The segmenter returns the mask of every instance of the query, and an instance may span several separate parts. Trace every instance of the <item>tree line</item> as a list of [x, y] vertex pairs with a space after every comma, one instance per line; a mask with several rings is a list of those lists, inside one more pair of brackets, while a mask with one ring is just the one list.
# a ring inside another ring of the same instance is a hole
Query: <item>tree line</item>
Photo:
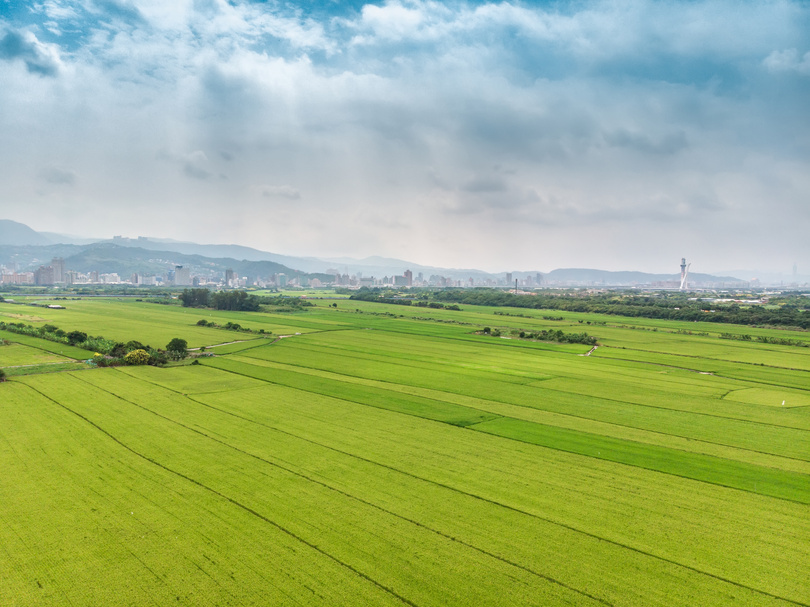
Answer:
[[240, 290], [212, 292], [204, 288], [183, 289], [183, 291], [178, 297], [184, 307], [207, 308], [229, 311], [246, 311], [251, 312], [260, 310], [260, 306], [272, 306], [286, 310], [302, 310], [313, 305], [311, 302], [299, 298], [278, 296], [274, 297], [263, 297]]
[[755, 326], [770, 326], [810, 328], [810, 314], [801, 306], [802, 302], [806, 306], [808, 302], [790, 298], [775, 301], [778, 305], [767, 306], [759, 305], [744, 306], [709, 302], [693, 301], [682, 295], [655, 297], [651, 296], [615, 294], [582, 295], [541, 293], [529, 295], [518, 295], [494, 289], [478, 288], [474, 289], [449, 289], [431, 292], [430, 297], [438, 301], [497, 307], [504, 306], [520, 308], [543, 309], [669, 320], [711, 322]]

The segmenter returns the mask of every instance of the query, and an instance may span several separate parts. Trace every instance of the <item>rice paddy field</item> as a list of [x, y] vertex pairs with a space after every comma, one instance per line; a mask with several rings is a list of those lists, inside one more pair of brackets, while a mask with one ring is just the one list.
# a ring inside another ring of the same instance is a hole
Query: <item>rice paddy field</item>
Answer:
[[[95, 298], [62, 302], [64, 311], [0, 303], [0, 321], [44, 324], [162, 347], [176, 336], [213, 354], [190, 366], [93, 368], [83, 362], [92, 352], [0, 330], [0, 364], [9, 378], [0, 388], [0, 605], [617, 605], [810, 605], [810, 348], [720, 338], [723, 333], [774, 336], [809, 342], [807, 332], [470, 306], [454, 311], [329, 299], [304, 312], [268, 314], [198, 310], [126, 300]], [[543, 329], [590, 333], [599, 346], [519, 340], [517, 333]], [[199, 319], [271, 332], [270, 337], [196, 325]], [[500, 330], [500, 337], [481, 334], [482, 327]]]

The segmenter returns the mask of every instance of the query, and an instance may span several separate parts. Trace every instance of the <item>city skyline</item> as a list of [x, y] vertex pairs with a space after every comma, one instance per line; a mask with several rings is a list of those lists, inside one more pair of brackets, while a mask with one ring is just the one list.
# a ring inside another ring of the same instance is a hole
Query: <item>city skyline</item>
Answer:
[[19, 4], [0, 0], [0, 215], [43, 231], [107, 238], [117, 234], [247, 246], [284, 255], [330, 258], [380, 255], [441, 267], [475, 267], [489, 272], [584, 267], [666, 272], [684, 255], [705, 273], [747, 268], [785, 273], [810, 266], [808, 146], [810, 139], [810, 6], [784, 1], [740, 5], [732, 2], [450, 2], [313, 3], [304, 8], [270, 2], [49, 1]]

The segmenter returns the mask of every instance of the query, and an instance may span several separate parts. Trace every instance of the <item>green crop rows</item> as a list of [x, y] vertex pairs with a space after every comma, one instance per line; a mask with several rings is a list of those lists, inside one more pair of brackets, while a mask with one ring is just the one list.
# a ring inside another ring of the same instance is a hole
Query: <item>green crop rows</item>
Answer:
[[[0, 605], [638, 605], [810, 605], [810, 359], [806, 348], [719, 339], [729, 327], [564, 313], [543, 320], [543, 311], [465, 307], [460, 312], [346, 301], [297, 313], [235, 313], [192, 310], [143, 302], [96, 299], [65, 302], [65, 311], [0, 304], [3, 318], [161, 346], [177, 336], [209, 352], [194, 365], [90, 369], [78, 362], [92, 356], [88, 351], [3, 331], [0, 364], [9, 377], [0, 387]], [[516, 332], [549, 329], [595, 334], [599, 348], [516, 339]], [[195, 325], [200, 318], [254, 329], [247, 334]], [[504, 339], [478, 333], [483, 326], [501, 329]], [[801, 341], [805, 334], [781, 330], [776, 334]], [[82, 371], [41, 372], [70, 364]]]

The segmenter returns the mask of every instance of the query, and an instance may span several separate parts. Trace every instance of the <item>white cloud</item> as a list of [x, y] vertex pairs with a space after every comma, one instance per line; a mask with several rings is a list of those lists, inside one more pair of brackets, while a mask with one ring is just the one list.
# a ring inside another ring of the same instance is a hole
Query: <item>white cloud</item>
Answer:
[[805, 75], [810, 75], [810, 50], [801, 56], [795, 47], [791, 49], [771, 52], [765, 59], [763, 63], [767, 69], [773, 72], [796, 72]]

